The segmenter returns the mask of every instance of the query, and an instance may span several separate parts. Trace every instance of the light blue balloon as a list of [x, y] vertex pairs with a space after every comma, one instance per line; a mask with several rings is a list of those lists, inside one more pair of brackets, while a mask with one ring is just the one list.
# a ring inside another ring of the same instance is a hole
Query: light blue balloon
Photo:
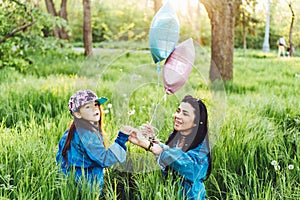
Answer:
[[150, 49], [154, 62], [157, 63], [169, 57], [175, 48], [178, 42], [180, 29], [178, 17], [177, 17], [176, 13], [168, 1], [156, 14], [153, 19], [151, 23], [149, 34], [149, 41]]

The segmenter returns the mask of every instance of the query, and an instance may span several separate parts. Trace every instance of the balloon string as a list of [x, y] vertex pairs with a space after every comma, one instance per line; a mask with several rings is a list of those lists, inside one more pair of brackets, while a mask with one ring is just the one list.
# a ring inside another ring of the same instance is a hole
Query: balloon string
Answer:
[[161, 62], [158, 62], [157, 67], [157, 73], [159, 74], [161, 70], [160, 63]]
[[153, 114], [151, 118], [151, 122], [150, 120], [151, 123], [154, 117], [153, 116], [155, 115], [157, 108], [157, 107], [159, 103], [159, 96], [158, 98], [159, 94], [159, 78], [161, 70], [160, 62], [158, 62], [157, 69], [157, 91], [156, 89], [157, 93], [156, 98], [156, 103], [155, 108]]
[[159, 102], [161, 102], [165, 97], [165, 93], [162, 97], [161, 99], [160, 97], [160, 101], [159, 99], [156, 104], [152, 115], [149, 123], [150, 124], [152, 125], [152, 122], [156, 113], [157, 107], [158, 109]]
[[161, 100], [160, 101], [158, 97], [159, 95], [159, 78], [161, 70], [160, 63], [159, 61], [157, 64], [157, 83], [156, 94], [157, 92], [156, 99], [156, 103], [155, 108], [152, 115], [150, 120], [150, 124], [152, 124], [153, 119], [157, 109], [158, 105]]
[[157, 69], [157, 93], [156, 98], [157, 96], [156, 102], [158, 103], [159, 88], [159, 78], [161, 70], [160, 63], [161, 62], [158, 62]]

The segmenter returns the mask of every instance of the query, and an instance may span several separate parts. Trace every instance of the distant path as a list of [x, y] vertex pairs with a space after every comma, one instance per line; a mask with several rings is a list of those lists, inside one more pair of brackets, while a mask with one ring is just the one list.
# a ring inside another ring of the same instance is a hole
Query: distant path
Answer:
[[[108, 53], [111, 52], [111, 53], [120, 51], [124, 52], [125, 51], [130, 51], [137, 52], [146, 53], [150, 53], [150, 51], [148, 50], [135, 50], [125, 49], [109, 48], [93, 48], [92, 50], [94, 55], [95, 54], [100, 54], [104, 52]], [[84, 48], [80, 47], [75, 47], [73, 48], [72, 48], [75, 52], [80, 53], [84, 53]]]

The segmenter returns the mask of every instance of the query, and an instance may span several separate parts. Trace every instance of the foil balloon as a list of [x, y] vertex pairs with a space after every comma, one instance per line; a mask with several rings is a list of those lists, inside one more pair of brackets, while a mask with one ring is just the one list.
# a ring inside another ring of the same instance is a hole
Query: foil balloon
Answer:
[[173, 51], [178, 43], [180, 29], [179, 25], [179, 21], [175, 11], [174, 11], [172, 7], [169, 2], [164, 4], [156, 14], [153, 19], [151, 23], [149, 34], [149, 40], [150, 50], [155, 64], [167, 58]]
[[185, 83], [186, 82], [191, 71], [194, 63], [195, 57], [195, 50], [193, 42], [191, 38], [187, 40], [178, 45], [172, 53], [167, 59], [165, 63], [162, 71], [164, 86], [165, 90], [167, 94], [173, 94], [181, 88]]

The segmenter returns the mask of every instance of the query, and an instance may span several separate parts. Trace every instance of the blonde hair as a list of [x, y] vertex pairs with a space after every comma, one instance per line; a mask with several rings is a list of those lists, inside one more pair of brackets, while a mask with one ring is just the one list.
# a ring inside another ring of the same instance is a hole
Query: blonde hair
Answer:
[[104, 146], [107, 147], [109, 143], [108, 142], [108, 136], [106, 132], [104, 130], [104, 124], [103, 126], [104, 122], [104, 115], [103, 108], [100, 104], [99, 108], [100, 106], [100, 114], [101, 112], [100, 116], [99, 127], [100, 130], [99, 130], [102, 135], [104, 142]]

